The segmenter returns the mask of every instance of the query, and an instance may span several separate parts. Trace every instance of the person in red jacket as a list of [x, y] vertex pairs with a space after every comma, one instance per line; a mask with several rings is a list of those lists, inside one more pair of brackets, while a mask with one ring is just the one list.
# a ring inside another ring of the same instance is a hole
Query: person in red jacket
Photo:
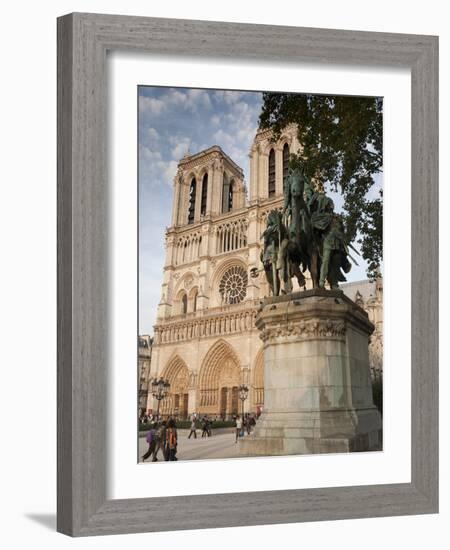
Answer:
[[174, 461], [179, 460], [176, 458], [177, 446], [177, 433], [176, 424], [174, 419], [169, 419], [167, 426], [167, 434], [166, 438], [168, 450], [169, 461]]

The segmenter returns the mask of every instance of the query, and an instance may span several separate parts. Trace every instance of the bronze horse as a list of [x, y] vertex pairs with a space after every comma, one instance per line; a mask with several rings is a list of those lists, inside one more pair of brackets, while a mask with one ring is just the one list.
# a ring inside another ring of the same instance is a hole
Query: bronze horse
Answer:
[[285, 219], [285, 223], [288, 228], [288, 242], [286, 246], [286, 252], [288, 256], [290, 264], [296, 265], [296, 272], [302, 272], [309, 271], [312, 279], [313, 287], [318, 289], [320, 278], [321, 256], [320, 245], [316, 240], [310, 213], [308, 206], [305, 201], [305, 185], [307, 194], [311, 194], [312, 186], [301, 168], [290, 169], [284, 183], [284, 206], [283, 210]]

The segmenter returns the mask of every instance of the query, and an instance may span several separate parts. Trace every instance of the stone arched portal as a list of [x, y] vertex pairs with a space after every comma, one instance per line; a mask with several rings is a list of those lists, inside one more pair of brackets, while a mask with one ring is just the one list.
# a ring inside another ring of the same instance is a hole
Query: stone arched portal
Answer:
[[229, 418], [239, 412], [239, 393], [238, 388], [241, 382], [240, 364], [236, 354], [230, 345], [221, 339], [220, 341], [216, 342], [206, 355], [200, 370], [198, 392], [199, 390], [199, 401], [198, 411], [200, 415], [205, 414], [221, 417]]
[[169, 395], [161, 401], [160, 412], [163, 416], [174, 415], [181, 419], [185, 419], [188, 417], [189, 403], [189, 394], [188, 390], [189, 384], [189, 371], [185, 362], [177, 355], [170, 360], [163, 370], [161, 376], [169, 381], [170, 385]]

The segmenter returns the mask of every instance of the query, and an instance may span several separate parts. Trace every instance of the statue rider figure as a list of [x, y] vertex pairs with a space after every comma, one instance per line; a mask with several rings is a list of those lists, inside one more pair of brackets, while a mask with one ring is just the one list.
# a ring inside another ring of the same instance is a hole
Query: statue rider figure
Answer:
[[305, 287], [306, 283], [304, 276], [300, 268], [301, 264], [306, 269], [306, 259], [307, 253], [305, 249], [305, 242], [303, 231], [302, 216], [306, 207], [303, 195], [304, 186], [306, 178], [303, 171], [303, 166], [289, 169], [288, 175], [284, 178], [283, 193], [284, 200], [283, 207], [283, 221], [287, 231], [285, 239], [281, 242], [277, 266], [281, 273], [285, 286], [285, 293], [292, 292], [292, 286], [291, 277], [296, 276], [300, 287]]
[[320, 272], [319, 287], [323, 289], [327, 280], [332, 289], [338, 288], [338, 282], [347, 281], [341, 269], [346, 273], [351, 269], [351, 265], [347, 257], [348, 251], [345, 239], [345, 231], [343, 221], [341, 216], [334, 212], [334, 201], [324, 193], [314, 190], [310, 182], [306, 180], [305, 185], [305, 191], [306, 203], [310, 216], [309, 221], [312, 238], [316, 238], [319, 244], [321, 258], [320, 267]]
[[322, 261], [320, 272], [320, 276], [319, 287], [323, 288], [327, 279], [331, 289], [339, 288], [339, 282], [343, 282], [347, 280], [340, 268], [346, 273], [350, 272], [351, 266], [347, 256], [348, 252], [345, 240], [345, 235], [343, 221], [341, 216], [333, 212], [328, 226], [323, 238]]

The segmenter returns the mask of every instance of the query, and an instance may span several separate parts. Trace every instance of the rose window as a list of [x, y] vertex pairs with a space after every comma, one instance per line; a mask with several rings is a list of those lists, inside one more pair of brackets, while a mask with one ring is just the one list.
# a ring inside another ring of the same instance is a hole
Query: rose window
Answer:
[[242, 267], [234, 266], [225, 272], [219, 284], [219, 291], [222, 297], [223, 302], [229, 304], [235, 304], [240, 302], [245, 298], [248, 279], [246, 270]]

